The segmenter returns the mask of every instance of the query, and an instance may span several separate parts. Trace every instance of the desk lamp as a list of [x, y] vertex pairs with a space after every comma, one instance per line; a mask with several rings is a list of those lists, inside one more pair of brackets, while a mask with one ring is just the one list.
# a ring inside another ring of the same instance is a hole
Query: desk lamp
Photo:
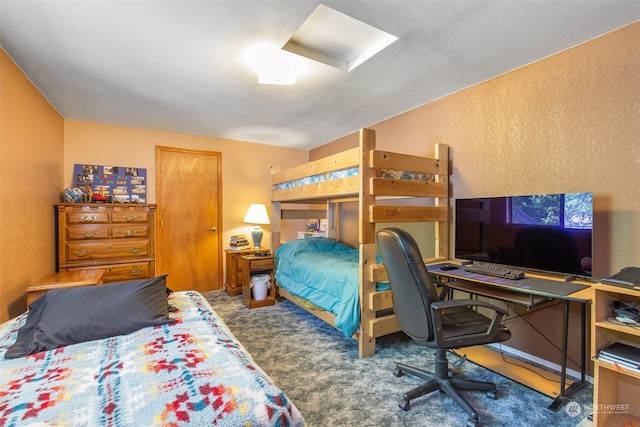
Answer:
[[263, 231], [258, 224], [270, 224], [268, 214], [266, 208], [264, 204], [252, 204], [247, 212], [243, 222], [248, 223], [255, 224], [251, 234], [253, 239], [254, 249], [259, 249], [263, 235]]

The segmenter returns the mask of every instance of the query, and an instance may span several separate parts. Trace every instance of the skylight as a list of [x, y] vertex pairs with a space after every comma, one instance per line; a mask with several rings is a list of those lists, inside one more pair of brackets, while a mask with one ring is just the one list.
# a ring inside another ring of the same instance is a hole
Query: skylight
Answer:
[[398, 38], [374, 27], [343, 14], [323, 5], [319, 5], [282, 48], [288, 51], [348, 72], [354, 69], [397, 40]]

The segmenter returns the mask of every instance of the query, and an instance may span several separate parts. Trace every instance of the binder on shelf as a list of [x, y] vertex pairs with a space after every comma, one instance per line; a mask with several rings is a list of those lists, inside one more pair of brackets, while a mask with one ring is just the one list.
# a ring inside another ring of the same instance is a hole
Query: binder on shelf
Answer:
[[601, 360], [607, 361], [627, 368], [640, 371], [640, 348], [618, 342], [601, 349], [597, 357]]
[[625, 267], [618, 272], [613, 275], [605, 277], [601, 279], [601, 283], [628, 288], [635, 289], [640, 289], [640, 267]]

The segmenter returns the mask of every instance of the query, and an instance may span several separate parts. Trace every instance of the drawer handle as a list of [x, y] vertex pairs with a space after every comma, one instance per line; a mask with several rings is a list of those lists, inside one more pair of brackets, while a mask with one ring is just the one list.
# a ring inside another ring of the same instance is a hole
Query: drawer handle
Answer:
[[77, 250], [73, 252], [75, 253], [74, 254], [79, 257], [83, 257], [88, 255], [89, 253], [89, 251], [85, 250]]
[[96, 236], [96, 232], [83, 232], [83, 237], [88, 238], [92, 238]]
[[123, 219], [128, 222], [136, 221], [134, 220], [138, 217], [135, 215], [125, 215]]
[[125, 237], [132, 237], [136, 235], [137, 231], [133, 230], [127, 230], [123, 232], [123, 233]]
[[141, 275], [144, 271], [144, 270], [137, 268], [138, 269], [134, 269], [130, 270], [130, 275], [134, 276]]
[[95, 216], [81, 216], [80, 219], [81, 221], [86, 222], [92, 222], [96, 221], [97, 217]]
[[143, 249], [139, 247], [134, 247], [130, 249], [130, 253], [134, 253], [133, 254], [142, 252]]

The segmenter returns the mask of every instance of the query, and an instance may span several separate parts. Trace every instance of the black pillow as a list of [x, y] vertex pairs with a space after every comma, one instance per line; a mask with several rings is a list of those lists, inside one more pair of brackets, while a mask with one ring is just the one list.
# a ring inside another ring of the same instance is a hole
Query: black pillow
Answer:
[[30, 304], [27, 320], [19, 330], [16, 342], [8, 348], [5, 354], [7, 359], [20, 357], [72, 344], [131, 333], [147, 326], [157, 325], [173, 322], [167, 313], [166, 274], [155, 278], [97, 286], [85, 286], [51, 290]]

